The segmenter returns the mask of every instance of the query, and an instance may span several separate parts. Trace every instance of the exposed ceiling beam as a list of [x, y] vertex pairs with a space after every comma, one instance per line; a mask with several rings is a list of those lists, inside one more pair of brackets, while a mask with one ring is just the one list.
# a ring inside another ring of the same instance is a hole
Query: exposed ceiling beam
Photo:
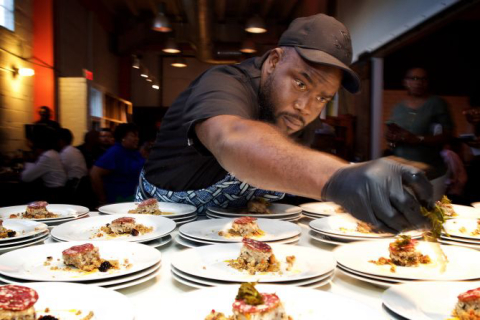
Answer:
[[217, 19], [218, 22], [223, 23], [225, 20], [226, 4], [226, 0], [216, 0], [215, 3], [215, 12]]
[[283, 7], [280, 14], [280, 20], [283, 21], [287, 20], [291, 14], [293, 9], [294, 9], [298, 2], [298, 0], [292, 0], [288, 1], [283, 1]]
[[129, 10], [132, 14], [132, 15], [137, 16], [139, 15], [139, 12], [135, 4], [134, 0], [125, 0], [125, 2]]
[[269, 13], [270, 12], [274, 2], [276, 1], [274, 0], [264, 0], [261, 9], [261, 13], [260, 13], [263, 18], [265, 18]]

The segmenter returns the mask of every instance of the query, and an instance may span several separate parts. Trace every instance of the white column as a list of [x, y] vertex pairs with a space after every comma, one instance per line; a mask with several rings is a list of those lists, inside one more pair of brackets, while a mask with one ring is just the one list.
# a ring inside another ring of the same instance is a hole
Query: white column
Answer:
[[383, 58], [371, 58], [371, 99], [372, 103], [371, 124], [371, 158], [374, 159], [381, 157], [382, 153], [381, 146], [381, 142], [383, 138], [381, 131], [383, 124], [384, 126], [383, 119]]

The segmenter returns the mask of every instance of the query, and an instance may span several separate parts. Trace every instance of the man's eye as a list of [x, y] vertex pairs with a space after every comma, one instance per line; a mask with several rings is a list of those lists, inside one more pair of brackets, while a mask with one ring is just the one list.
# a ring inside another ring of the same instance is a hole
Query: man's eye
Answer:
[[300, 90], [306, 90], [307, 87], [306, 86], [301, 80], [295, 79], [295, 82], [297, 86]]
[[315, 98], [317, 99], [316, 100], [321, 103], [327, 103], [329, 100], [326, 98], [319, 96]]

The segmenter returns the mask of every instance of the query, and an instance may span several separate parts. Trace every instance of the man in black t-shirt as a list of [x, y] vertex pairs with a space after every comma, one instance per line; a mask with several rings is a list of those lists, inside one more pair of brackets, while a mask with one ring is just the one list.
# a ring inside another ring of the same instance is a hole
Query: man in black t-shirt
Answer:
[[[343, 206], [355, 216], [377, 226], [400, 230], [410, 226], [423, 224], [424, 220], [420, 213], [420, 204], [431, 205], [432, 186], [419, 170], [384, 159], [354, 165], [350, 165], [339, 159], [301, 145], [307, 139], [310, 127], [341, 86], [353, 93], [359, 90], [359, 77], [348, 67], [352, 58], [351, 42], [348, 30], [334, 18], [321, 14], [294, 20], [279, 41], [278, 47], [260, 57], [247, 60], [237, 65], [213, 67], [201, 75], [179, 96], [166, 113], [154, 147], [141, 175], [136, 198], [140, 200], [153, 197], [163, 201], [194, 204], [200, 213], [210, 206], [244, 206], [252, 197], [261, 197], [271, 200], [281, 199], [285, 193], [334, 201]], [[407, 191], [403, 186], [408, 186], [413, 192]]]

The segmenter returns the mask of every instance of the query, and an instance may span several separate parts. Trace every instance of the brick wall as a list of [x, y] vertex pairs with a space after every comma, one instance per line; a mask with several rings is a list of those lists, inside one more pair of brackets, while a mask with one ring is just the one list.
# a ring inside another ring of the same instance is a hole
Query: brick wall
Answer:
[[[5, 70], [14, 67], [33, 67], [30, 63], [0, 49], [0, 153], [10, 156], [18, 149], [25, 149], [24, 124], [33, 122], [33, 77], [26, 77], [14, 76], [12, 72]], [[12, 32], [0, 26], [0, 47], [17, 55], [27, 58], [31, 56], [32, 46], [32, 4], [31, 0], [17, 0], [15, 3], [15, 31]]]

